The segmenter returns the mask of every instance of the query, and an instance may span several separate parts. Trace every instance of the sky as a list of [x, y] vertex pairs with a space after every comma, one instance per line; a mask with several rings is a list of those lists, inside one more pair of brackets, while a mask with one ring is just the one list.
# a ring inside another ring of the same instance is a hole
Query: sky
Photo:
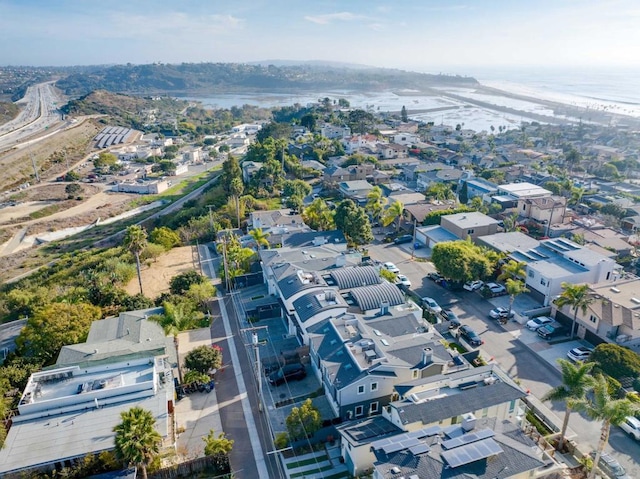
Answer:
[[119, 1], [78, 0], [0, 0], [0, 65], [23, 65], [46, 66], [142, 63], [243, 62], [274, 60], [327, 60], [436, 73], [462, 73], [484, 68], [555, 67], [606, 68], [611, 67], [640, 69], [640, 0], [318, 0], [141, 0]]

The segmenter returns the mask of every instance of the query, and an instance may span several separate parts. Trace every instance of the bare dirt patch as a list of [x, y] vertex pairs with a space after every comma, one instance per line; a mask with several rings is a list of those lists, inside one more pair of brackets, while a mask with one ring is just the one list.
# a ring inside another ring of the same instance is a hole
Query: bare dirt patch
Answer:
[[[141, 272], [144, 295], [149, 298], [155, 298], [161, 294], [169, 291], [169, 286], [171, 278], [181, 273], [195, 269], [192, 257], [192, 246], [174, 248], [159, 258], [156, 261], [144, 266]], [[133, 280], [126, 285], [125, 290], [132, 295], [139, 293], [139, 287], [137, 275]]]

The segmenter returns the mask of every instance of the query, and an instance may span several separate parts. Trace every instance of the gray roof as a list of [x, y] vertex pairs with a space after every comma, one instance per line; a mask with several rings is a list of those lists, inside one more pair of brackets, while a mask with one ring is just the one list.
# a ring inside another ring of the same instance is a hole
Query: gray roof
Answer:
[[337, 429], [343, 437], [347, 439], [352, 445], [366, 444], [374, 440], [378, 440], [388, 436], [393, 436], [402, 433], [402, 430], [386, 419], [379, 415], [364, 419], [346, 423], [345, 425], [337, 426]]
[[[426, 445], [426, 450], [415, 454], [409, 448], [387, 454], [381, 449], [375, 450], [377, 461], [374, 466], [380, 477], [394, 479], [417, 476], [421, 479], [488, 479], [512, 477], [537, 469], [546, 465], [542, 458], [542, 454], [533, 441], [509, 421], [498, 421], [494, 418], [477, 419], [476, 430], [488, 428], [495, 432], [490, 441], [495, 441], [500, 453], [456, 467], [451, 467], [443, 457], [443, 453], [457, 450], [455, 448], [445, 451], [441, 438], [442, 433], [424, 438], [418, 442]], [[400, 468], [400, 473], [391, 472], [394, 467]]]
[[381, 283], [378, 271], [372, 266], [362, 266], [360, 267], [356, 267], [336, 269], [329, 272], [329, 276], [333, 279], [340, 290], [349, 289], [364, 286], [377, 284]]
[[300, 231], [288, 233], [282, 236], [282, 245], [286, 247], [305, 247], [314, 245], [314, 241], [317, 241], [320, 237], [325, 243], [338, 244], [342, 244], [347, 243], [343, 233], [338, 230], [333, 230], [331, 231], [323, 231], [319, 232], [315, 231]]
[[491, 235], [481, 236], [477, 240], [498, 251], [503, 252], [510, 253], [517, 250], [524, 251], [534, 248], [540, 245], [540, 242], [521, 232], [505, 232]]
[[367, 327], [368, 326], [375, 329], [385, 335], [393, 338], [398, 337], [405, 336], [409, 334], [414, 334], [424, 327], [423, 323], [418, 321], [413, 314], [406, 314], [402, 316], [397, 316], [391, 319], [387, 316], [375, 316], [371, 319], [365, 318]]
[[278, 281], [278, 286], [283, 297], [287, 300], [297, 293], [304, 290], [322, 287], [326, 287], [327, 286], [324, 280], [318, 275], [313, 272], [310, 272], [314, 279], [306, 283], [303, 283], [297, 273], [298, 270], [294, 270], [294, 272], [284, 277]]
[[304, 322], [311, 318], [320, 312], [332, 309], [339, 309], [345, 312], [348, 306], [342, 297], [333, 290], [326, 288], [333, 293], [334, 301], [329, 301], [321, 300], [317, 297], [326, 293], [323, 291], [313, 291], [305, 294], [292, 303], [301, 322]]
[[452, 360], [452, 356], [442, 344], [438, 341], [431, 341], [425, 343], [424, 338], [415, 338], [414, 342], [410, 340], [402, 342], [402, 347], [388, 350], [389, 354], [394, 356], [406, 363], [412, 367], [418, 366], [422, 363], [423, 351], [427, 347], [432, 349], [432, 362], [446, 363]]
[[388, 302], [390, 306], [396, 306], [404, 303], [404, 297], [399, 288], [395, 285], [385, 281], [379, 284], [355, 288], [351, 290], [351, 294], [358, 305], [363, 311], [367, 311], [379, 308], [384, 301]]

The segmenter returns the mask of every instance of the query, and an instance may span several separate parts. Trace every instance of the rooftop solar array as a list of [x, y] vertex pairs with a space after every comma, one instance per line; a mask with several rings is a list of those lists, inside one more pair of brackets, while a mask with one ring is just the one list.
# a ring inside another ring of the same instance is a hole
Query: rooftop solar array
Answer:
[[500, 446], [493, 438], [488, 438], [483, 440], [460, 446], [450, 450], [444, 451], [441, 454], [442, 457], [452, 469], [458, 467], [504, 452]]
[[378, 420], [377, 422], [373, 422], [362, 424], [349, 428], [349, 433], [356, 441], [362, 441], [379, 436], [385, 435], [397, 429], [393, 424], [387, 421], [382, 422]]
[[484, 429], [479, 431], [475, 432], [468, 433], [461, 436], [446, 440], [442, 442], [442, 447], [445, 449], [451, 449], [488, 438], [494, 437], [495, 433], [490, 429]]
[[429, 446], [420, 440], [425, 437], [437, 435], [440, 431], [440, 426], [433, 426], [428, 428], [401, 434], [379, 440], [372, 443], [370, 447], [374, 450], [382, 450], [385, 454], [389, 454], [408, 449], [414, 454], [420, 454], [429, 451]]

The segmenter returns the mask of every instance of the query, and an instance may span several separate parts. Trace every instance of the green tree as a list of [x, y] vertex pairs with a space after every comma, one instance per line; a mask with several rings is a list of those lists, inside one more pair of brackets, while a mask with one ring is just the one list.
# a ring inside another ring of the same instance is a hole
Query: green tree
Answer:
[[207, 281], [202, 283], [192, 284], [186, 293], [186, 296], [202, 307], [201, 308], [205, 309], [208, 303], [216, 294], [216, 289], [211, 282]]
[[432, 198], [441, 201], [455, 199], [455, 194], [449, 184], [435, 182], [430, 184], [430, 185], [425, 192], [425, 194], [428, 198]]
[[458, 198], [460, 203], [464, 205], [466, 205], [467, 204], [469, 200], [468, 195], [468, 188], [467, 181], [464, 181], [462, 184], [458, 193]]
[[396, 234], [399, 232], [401, 221], [404, 211], [404, 204], [400, 201], [393, 201], [387, 208], [384, 212], [382, 220], [382, 223], [385, 227], [397, 220], [396, 227]]
[[122, 460], [128, 465], [134, 465], [140, 469], [142, 474], [142, 479], [147, 479], [147, 466], [159, 452], [162, 439], [160, 435], [155, 428], [156, 421], [151, 412], [139, 407], [134, 407], [126, 411], [121, 412], [121, 423], [115, 426], [113, 430], [116, 434], [114, 440], [116, 457]]
[[109, 152], [101, 152], [98, 156], [98, 158], [93, 160], [94, 166], [97, 168], [108, 168], [116, 165], [117, 161], [117, 157]]
[[313, 230], [318, 231], [325, 231], [335, 229], [334, 214], [325, 201], [321, 198], [317, 198], [309, 205], [305, 208], [302, 214], [303, 221]]
[[298, 196], [303, 198], [307, 196], [311, 193], [312, 189], [311, 185], [301, 180], [285, 180], [283, 185], [283, 189], [282, 193], [284, 197]]
[[561, 285], [563, 291], [554, 301], [558, 308], [562, 308], [565, 306], [569, 306], [574, 312], [571, 330], [571, 339], [574, 338], [577, 321], [577, 316], [578, 310], [582, 310], [582, 314], [586, 314], [589, 306], [594, 300], [594, 299], [590, 292], [589, 286], [588, 284], [576, 285], [570, 283], [564, 282]]
[[200, 274], [194, 270], [190, 270], [179, 274], [170, 279], [170, 293], [174, 295], [182, 295], [186, 293], [193, 284], [197, 284], [204, 283], [210, 281], [206, 277]]
[[375, 223], [378, 222], [382, 215], [387, 199], [383, 195], [382, 189], [378, 186], [374, 186], [374, 187], [367, 195], [367, 200], [366, 207]]
[[227, 195], [231, 196], [231, 188], [232, 182], [236, 177], [242, 181], [242, 170], [236, 157], [228, 155], [227, 159], [223, 162], [222, 167], [221, 183], [223, 186], [224, 190]]
[[602, 421], [600, 439], [596, 451], [595, 457], [593, 462], [594, 466], [590, 472], [588, 479], [593, 479], [602, 453], [608, 443], [611, 425], [619, 426], [627, 416], [632, 416], [640, 411], [640, 406], [627, 398], [618, 399], [612, 398], [609, 392], [609, 385], [606, 377], [602, 375], [596, 376], [593, 388], [593, 399], [580, 401], [575, 405], [577, 410], [585, 412], [588, 417], [593, 420]]
[[313, 404], [311, 399], [307, 399], [300, 407], [293, 407], [290, 414], [285, 421], [287, 430], [290, 437], [293, 441], [310, 437], [321, 428], [322, 420], [319, 410]]
[[407, 121], [408, 123], [408, 116], [407, 111], [404, 105], [403, 104], [401, 111], [401, 121], [406, 123]]
[[624, 378], [640, 376], [640, 355], [637, 353], [625, 347], [611, 343], [602, 343], [596, 347], [590, 359], [597, 364], [597, 369], [605, 374], [618, 380]]
[[233, 447], [234, 441], [226, 438], [225, 433], [221, 433], [216, 437], [214, 430], [210, 430], [209, 434], [203, 440], [205, 443], [205, 449], [204, 451], [206, 456], [213, 456], [221, 454], [228, 455], [231, 451]]
[[179, 234], [169, 228], [165, 226], [161, 226], [153, 229], [150, 235], [150, 241], [156, 244], [162, 245], [167, 251], [174, 247], [181, 245], [181, 240]]
[[261, 227], [250, 230], [249, 234], [252, 238], [256, 245], [259, 250], [263, 247], [268, 248], [269, 244], [268, 238], [271, 234], [268, 232], [264, 232]]
[[593, 363], [580, 363], [576, 364], [564, 359], [557, 359], [562, 372], [562, 384], [554, 388], [543, 397], [543, 401], [563, 401], [565, 404], [565, 413], [558, 445], [556, 449], [562, 452], [571, 413], [578, 401], [583, 401], [587, 393], [593, 385], [593, 377], [590, 375], [594, 365]]
[[312, 113], [308, 113], [306, 114], [300, 118], [300, 125], [303, 126], [312, 132], [315, 131], [317, 122], [316, 117], [317, 116]]
[[516, 279], [508, 278], [505, 283], [507, 293], [509, 294], [509, 318], [511, 315], [513, 304], [515, 299], [518, 295], [529, 291], [526, 287], [524, 282], [520, 280]]
[[200, 372], [201, 373], [206, 374], [213, 369], [219, 369], [222, 365], [222, 353], [219, 347], [203, 345], [195, 348], [188, 352], [185, 357], [185, 365], [188, 369]]
[[82, 194], [83, 190], [82, 186], [77, 183], [69, 183], [65, 188], [65, 193], [69, 196], [67, 197], [72, 198], [78, 195]]
[[241, 178], [234, 177], [231, 181], [229, 188], [229, 194], [233, 199], [235, 203], [236, 216], [237, 222], [237, 226], [239, 229], [241, 225], [240, 218], [240, 206], [239, 199], [244, 191], [244, 185]]
[[376, 123], [376, 117], [372, 114], [366, 111], [359, 109], [354, 109], [349, 112], [347, 120], [348, 125], [353, 133], [363, 134], [373, 130]]
[[462, 282], [486, 278], [493, 270], [491, 262], [482, 249], [474, 245], [471, 241], [459, 240], [457, 241], [441, 242], [435, 245], [432, 251], [432, 261], [439, 272], [449, 279]]
[[500, 275], [498, 277], [499, 280], [503, 281], [507, 279], [513, 279], [515, 280], [524, 278], [526, 274], [526, 263], [509, 260], [506, 264], [502, 266], [502, 270]]
[[504, 217], [503, 223], [503, 227], [505, 232], [514, 232], [518, 231], [518, 224], [517, 222], [518, 218], [518, 214], [516, 213], [511, 214], [511, 215]]
[[342, 201], [338, 206], [334, 218], [336, 228], [342, 231], [349, 243], [353, 245], [362, 245], [370, 243], [373, 239], [373, 235], [371, 231], [371, 225], [368, 217], [364, 209], [358, 206], [351, 200], [348, 199]]
[[143, 228], [137, 225], [132, 225], [127, 228], [122, 245], [133, 254], [135, 258], [140, 290], [140, 294], [143, 294], [141, 272], [140, 255], [147, 245], [147, 233]]
[[85, 341], [92, 321], [100, 319], [102, 315], [100, 308], [86, 303], [69, 304], [65, 303], [52, 303], [41, 308], [37, 309], [29, 319], [16, 340], [20, 354], [26, 357], [36, 358], [46, 364], [51, 364], [64, 345], [81, 343]]

